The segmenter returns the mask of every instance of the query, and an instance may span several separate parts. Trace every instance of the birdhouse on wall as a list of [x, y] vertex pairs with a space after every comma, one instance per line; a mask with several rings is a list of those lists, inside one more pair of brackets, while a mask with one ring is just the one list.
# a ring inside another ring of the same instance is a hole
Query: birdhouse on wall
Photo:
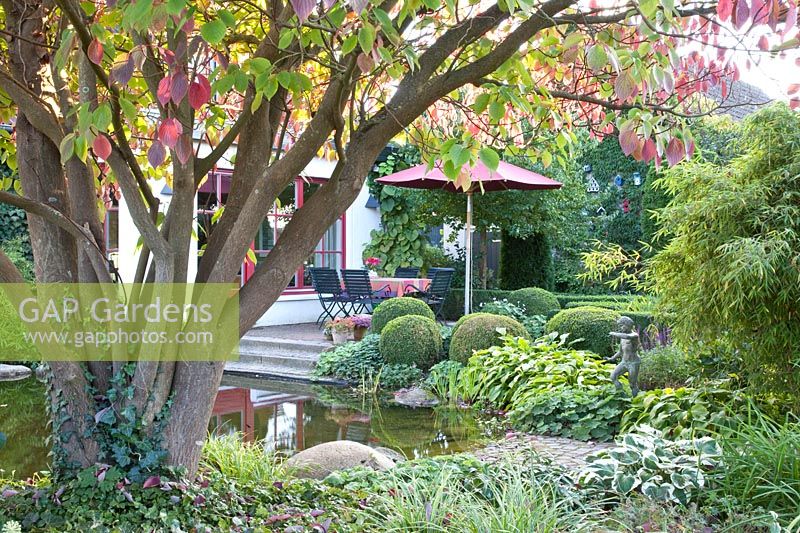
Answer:
[[641, 186], [642, 182], [641, 172], [634, 172], [632, 176], [633, 176], [633, 182], [635, 186]]
[[601, 190], [599, 184], [592, 174], [592, 169], [591, 165], [585, 165], [583, 169], [586, 177], [586, 189], [588, 193], [597, 193]]

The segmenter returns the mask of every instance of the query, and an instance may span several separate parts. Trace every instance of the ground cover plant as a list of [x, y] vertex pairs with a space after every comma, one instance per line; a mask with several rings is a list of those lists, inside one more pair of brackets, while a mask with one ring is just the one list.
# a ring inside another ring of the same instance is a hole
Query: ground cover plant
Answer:
[[393, 390], [408, 386], [422, 379], [422, 370], [413, 364], [395, 363], [390, 363], [381, 355], [380, 346], [381, 339], [379, 335], [369, 334], [360, 341], [347, 343], [322, 353], [314, 369], [314, 377], [335, 377], [346, 381], [354, 385], [372, 389], [377, 385], [390, 390]]
[[622, 414], [629, 404], [624, 394], [613, 387], [610, 377], [613, 366], [600, 360], [594, 353], [572, 349], [565, 341], [552, 334], [534, 341], [521, 338], [505, 337], [504, 344], [476, 352], [460, 374], [461, 397], [471, 402], [480, 402], [508, 412], [510, 420], [521, 429], [582, 439], [610, 440], [616, 433]]

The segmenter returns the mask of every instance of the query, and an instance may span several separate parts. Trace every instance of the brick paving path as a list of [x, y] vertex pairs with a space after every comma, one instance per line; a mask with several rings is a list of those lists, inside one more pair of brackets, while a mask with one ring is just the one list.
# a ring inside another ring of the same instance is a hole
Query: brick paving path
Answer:
[[586, 463], [585, 458], [591, 454], [613, 446], [613, 443], [585, 442], [562, 437], [556, 437], [509, 432], [504, 439], [494, 442], [475, 452], [476, 457], [486, 462], [496, 462], [515, 455], [533, 452], [550, 459], [555, 463], [569, 470], [581, 469]]

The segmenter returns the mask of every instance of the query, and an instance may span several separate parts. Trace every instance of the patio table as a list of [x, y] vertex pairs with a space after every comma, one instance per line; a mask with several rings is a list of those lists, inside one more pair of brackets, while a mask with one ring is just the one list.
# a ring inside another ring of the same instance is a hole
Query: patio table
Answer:
[[428, 278], [407, 278], [385, 277], [370, 277], [372, 289], [384, 293], [388, 290], [390, 294], [386, 296], [402, 295], [414, 291], [426, 291], [432, 280]]

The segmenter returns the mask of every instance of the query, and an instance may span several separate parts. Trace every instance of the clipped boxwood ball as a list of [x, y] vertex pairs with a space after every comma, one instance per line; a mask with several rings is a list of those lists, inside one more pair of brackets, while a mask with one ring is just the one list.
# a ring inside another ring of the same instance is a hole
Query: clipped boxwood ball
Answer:
[[573, 345], [577, 349], [588, 350], [602, 356], [607, 357], [613, 354], [611, 338], [608, 333], [616, 330], [616, 322], [620, 316], [616, 311], [597, 307], [587, 306], [567, 309], [557, 313], [547, 323], [545, 329], [547, 333], [554, 332], [571, 334], [569, 339], [585, 339]]
[[557, 312], [561, 309], [560, 303], [554, 294], [544, 289], [536, 287], [529, 287], [516, 290], [511, 292], [507, 298], [510, 302], [525, 309], [526, 314], [529, 316], [537, 315], [550, 316]]
[[477, 312], [466, 315], [461, 316], [454, 325], [452, 329], [451, 336], [455, 334], [456, 332], [461, 326], [465, 321], [473, 317], [480, 316], [497, 316], [490, 313], [481, 312]]
[[392, 320], [399, 317], [409, 315], [414, 315], [423, 316], [435, 321], [435, 315], [428, 305], [421, 300], [409, 297], [396, 297], [387, 300], [381, 303], [374, 309], [372, 317], [372, 330], [376, 333], [381, 333], [385, 326]]
[[442, 347], [442, 339], [439, 326], [432, 318], [416, 315], [406, 315], [391, 320], [384, 328], [380, 337], [380, 353], [388, 364], [415, 364], [422, 369], [426, 369], [433, 365], [437, 360]]
[[512, 318], [500, 315], [485, 313], [478, 313], [467, 316], [460, 326], [452, 335], [449, 350], [449, 359], [466, 364], [475, 350], [482, 350], [500, 344], [501, 333], [496, 330], [500, 328], [505, 328], [506, 334], [518, 337], [528, 337], [528, 333], [524, 326]]

